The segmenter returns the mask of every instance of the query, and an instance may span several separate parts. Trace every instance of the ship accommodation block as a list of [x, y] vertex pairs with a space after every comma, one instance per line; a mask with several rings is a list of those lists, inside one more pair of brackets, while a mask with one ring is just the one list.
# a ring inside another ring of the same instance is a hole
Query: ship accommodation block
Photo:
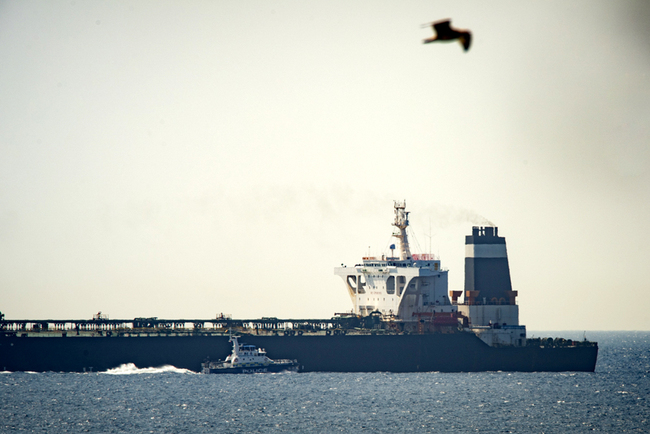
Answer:
[[[367, 316], [374, 312], [379, 312], [384, 315], [391, 316], [403, 321], [418, 321], [420, 313], [454, 312], [458, 309], [450, 302], [447, 292], [448, 284], [447, 271], [441, 269], [439, 260], [431, 254], [411, 254], [408, 239], [409, 214], [406, 210], [406, 202], [394, 201], [395, 218], [393, 224], [397, 230], [392, 235], [399, 240], [399, 257], [369, 257], [363, 257], [363, 263], [349, 268], [344, 266], [335, 268], [335, 273], [343, 278], [354, 306], [353, 313], [362, 316]], [[395, 246], [391, 245], [392, 253]]]
[[421, 254], [423, 255], [413, 255], [411, 259], [402, 261], [397, 258], [385, 258], [379, 259], [372, 257], [365, 257], [362, 264], [358, 264], [353, 267], [335, 267], [335, 273], [343, 278], [354, 306], [354, 314], [366, 316], [373, 312], [378, 311], [385, 315], [393, 315], [404, 321], [414, 321], [418, 319], [415, 313], [426, 312], [449, 312], [456, 311], [456, 307], [451, 302], [447, 295], [448, 281], [448, 271], [441, 269], [439, 260], [434, 259], [433, 255]]
[[[478, 335], [484, 342], [491, 346], [506, 345], [520, 346], [525, 344], [525, 326], [519, 326], [519, 314], [516, 302], [517, 292], [512, 290], [505, 239], [498, 236], [498, 227], [472, 227], [472, 235], [466, 237], [465, 276], [465, 291], [448, 291], [448, 271], [441, 269], [439, 260], [430, 254], [411, 254], [406, 230], [409, 224], [405, 203], [396, 201], [394, 205], [395, 219], [393, 225], [399, 230], [392, 235], [400, 241], [399, 257], [364, 257], [362, 263], [349, 268], [344, 266], [335, 268], [335, 273], [343, 278], [352, 301], [354, 315], [367, 316], [375, 312], [406, 322], [422, 321], [428, 317], [435, 325], [437, 313], [440, 322], [464, 326]], [[464, 301], [459, 303], [459, 298], [464, 292]]]

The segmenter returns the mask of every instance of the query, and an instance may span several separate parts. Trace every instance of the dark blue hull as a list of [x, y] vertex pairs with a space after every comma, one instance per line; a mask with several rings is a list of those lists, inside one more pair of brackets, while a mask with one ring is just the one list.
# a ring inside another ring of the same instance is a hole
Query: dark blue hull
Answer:
[[[327, 371], [336, 372], [369, 372], [373, 371], [406, 372], [438, 371], [445, 372], [512, 371], [595, 371], [598, 349], [597, 345], [560, 348], [528, 347], [498, 348], [489, 347], [472, 333], [431, 334], [411, 335], [266, 336], [246, 335], [246, 342], [266, 349], [274, 358], [296, 360], [301, 366], [301, 372]], [[233, 349], [228, 336], [72, 337], [9, 337], [0, 335], [0, 370], [17, 371], [102, 371], [132, 362], [140, 368], [168, 365], [201, 372], [201, 362], [207, 359], [223, 360]]]

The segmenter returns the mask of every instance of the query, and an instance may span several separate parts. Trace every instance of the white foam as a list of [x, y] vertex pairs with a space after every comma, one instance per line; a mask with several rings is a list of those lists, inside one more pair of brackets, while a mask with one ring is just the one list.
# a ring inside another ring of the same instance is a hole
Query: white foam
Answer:
[[103, 372], [101, 372], [102, 374], [117, 375], [149, 374], [169, 373], [190, 374], [196, 374], [192, 370], [177, 368], [170, 365], [166, 365], [159, 367], [138, 368], [134, 363], [129, 363], [127, 364], [123, 364], [116, 368], [113, 368]]

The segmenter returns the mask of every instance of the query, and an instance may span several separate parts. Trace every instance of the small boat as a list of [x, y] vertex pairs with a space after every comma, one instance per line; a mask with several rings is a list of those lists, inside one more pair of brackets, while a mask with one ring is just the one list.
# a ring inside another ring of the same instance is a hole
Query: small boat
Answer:
[[207, 361], [202, 364], [202, 373], [207, 374], [233, 374], [268, 373], [288, 371], [298, 371], [299, 365], [297, 360], [281, 359], [283, 360], [273, 360], [268, 357], [265, 350], [254, 346], [255, 345], [239, 344], [237, 336], [231, 336], [229, 342], [233, 342], [233, 349], [231, 354], [223, 361]]

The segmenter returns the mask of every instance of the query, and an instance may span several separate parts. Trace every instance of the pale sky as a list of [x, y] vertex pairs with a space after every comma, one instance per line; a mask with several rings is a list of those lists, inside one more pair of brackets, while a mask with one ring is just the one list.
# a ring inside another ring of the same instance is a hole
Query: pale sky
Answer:
[[[513, 288], [519, 291], [520, 322], [532, 330], [650, 330], [650, 285], [647, 247], [650, 243], [650, 2], [615, 1], [345, 1], [150, 1], [0, 1], [0, 310], [10, 319], [84, 319], [100, 311], [118, 320], [150, 315], [162, 318], [211, 318], [222, 312], [238, 317], [326, 318], [353, 308], [343, 283], [333, 272], [335, 265], [358, 263], [363, 255], [388, 253], [392, 233], [393, 199], [407, 200], [415, 251], [437, 253], [449, 271], [450, 289], [464, 288], [464, 238], [475, 224], [493, 222], [507, 241]], [[473, 46], [466, 54], [458, 43], [421, 44], [433, 31], [419, 25], [444, 18], [473, 32]]]

